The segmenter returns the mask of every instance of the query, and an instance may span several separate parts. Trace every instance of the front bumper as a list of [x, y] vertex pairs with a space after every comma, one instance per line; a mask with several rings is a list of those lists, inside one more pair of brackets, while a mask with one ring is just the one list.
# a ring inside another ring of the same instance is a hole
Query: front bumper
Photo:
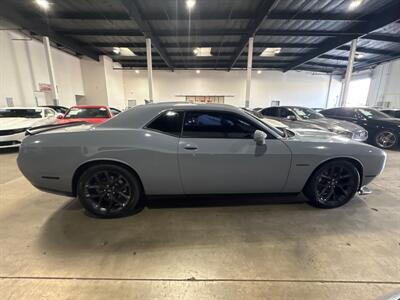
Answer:
[[21, 132], [19, 133], [8, 135], [0, 136], [0, 148], [6, 148], [19, 147], [21, 143], [25, 136], [25, 132]]

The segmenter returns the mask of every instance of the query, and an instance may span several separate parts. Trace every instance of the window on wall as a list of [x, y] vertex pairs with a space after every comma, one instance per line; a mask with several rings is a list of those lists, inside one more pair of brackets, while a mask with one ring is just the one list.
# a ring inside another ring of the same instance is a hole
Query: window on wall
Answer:
[[193, 103], [212, 103], [223, 104], [225, 100], [225, 97], [223, 96], [185, 96], [186, 102]]
[[371, 78], [365, 78], [361, 79], [353, 80], [350, 83], [349, 87], [349, 91], [347, 99], [346, 106], [350, 107], [355, 106], [365, 106], [367, 102], [368, 95], [371, 81]]

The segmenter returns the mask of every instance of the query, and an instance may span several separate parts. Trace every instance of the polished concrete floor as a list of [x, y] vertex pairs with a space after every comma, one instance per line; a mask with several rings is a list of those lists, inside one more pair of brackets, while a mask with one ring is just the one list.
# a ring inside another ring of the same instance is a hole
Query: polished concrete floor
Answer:
[[13, 151], [1, 151], [0, 159], [0, 299], [244, 299], [387, 299], [387, 295], [400, 291], [400, 151], [389, 152], [385, 173], [370, 186], [374, 194], [356, 198], [344, 207], [333, 210], [317, 210], [303, 203], [301, 197], [276, 199], [261, 197], [245, 199], [167, 199], [149, 201], [145, 207], [132, 216], [120, 219], [102, 220], [86, 215], [76, 200], [40, 192], [31, 186], [20, 174], [15, 163], [17, 153]]

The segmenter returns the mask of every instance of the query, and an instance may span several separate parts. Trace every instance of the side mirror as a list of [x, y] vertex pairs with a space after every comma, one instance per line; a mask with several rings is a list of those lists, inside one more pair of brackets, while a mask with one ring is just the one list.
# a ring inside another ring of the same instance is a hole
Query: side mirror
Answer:
[[293, 115], [290, 115], [286, 117], [287, 119], [291, 121], [295, 121], [296, 119], [297, 118]]
[[267, 134], [264, 132], [260, 130], [256, 130], [254, 133], [253, 138], [256, 143], [256, 145], [261, 146], [261, 145], [265, 145], [266, 143]]
[[58, 119], [63, 119], [64, 115], [63, 117], [63, 114], [57, 114], [56, 117]]

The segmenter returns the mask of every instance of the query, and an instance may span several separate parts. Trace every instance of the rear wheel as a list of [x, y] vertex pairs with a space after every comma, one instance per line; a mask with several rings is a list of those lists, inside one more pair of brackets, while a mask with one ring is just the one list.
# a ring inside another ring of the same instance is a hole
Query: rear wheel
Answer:
[[383, 149], [389, 149], [393, 148], [397, 145], [398, 141], [398, 139], [395, 133], [389, 130], [384, 130], [377, 133], [374, 140], [376, 146], [377, 146]]
[[82, 206], [91, 213], [99, 217], [108, 218], [118, 217], [126, 215], [132, 212], [139, 201], [141, 194], [141, 186], [139, 180], [129, 171], [122, 167], [110, 164], [103, 164], [94, 166], [87, 169], [79, 179], [77, 193]]
[[360, 183], [360, 175], [356, 167], [351, 162], [338, 160], [336, 161], [327, 162], [317, 169], [309, 180], [304, 190], [304, 194], [309, 198], [309, 202], [312, 206], [322, 208], [335, 208], [343, 205], [352, 199], [357, 191]]

